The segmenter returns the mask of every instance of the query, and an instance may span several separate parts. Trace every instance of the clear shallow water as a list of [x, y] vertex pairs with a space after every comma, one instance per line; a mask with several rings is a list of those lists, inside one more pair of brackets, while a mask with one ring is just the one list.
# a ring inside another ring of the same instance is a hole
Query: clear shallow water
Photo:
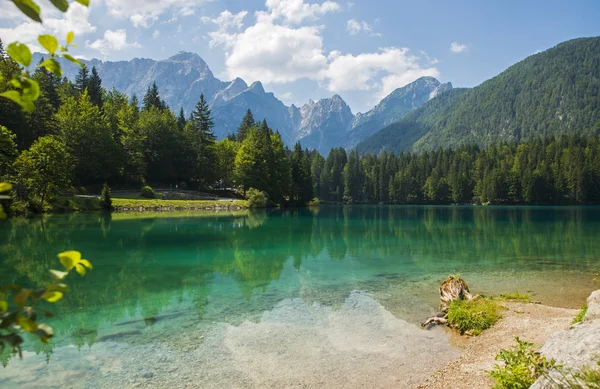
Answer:
[[[304, 315], [310, 319], [314, 336], [316, 322], [339, 322], [330, 315], [349, 304], [355, 291], [365, 291], [368, 302], [361, 298], [353, 306], [379, 312], [375, 306], [412, 325], [417, 324], [437, 308], [437, 284], [449, 274], [460, 273], [477, 293], [526, 292], [545, 303], [577, 308], [594, 287], [592, 277], [600, 268], [600, 207], [551, 208], [485, 207], [324, 206], [319, 209], [249, 213], [134, 215], [73, 215], [0, 222], [0, 284], [17, 281], [23, 284], [48, 280], [47, 269], [60, 267], [55, 254], [68, 249], [78, 249], [95, 267], [85, 278], [74, 277], [69, 280], [71, 291], [51, 309], [62, 318], [48, 322], [55, 328], [56, 337], [52, 345], [27, 342], [28, 361], [10, 360], [8, 368], [0, 370], [0, 384], [24, 388], [26, 371], [18, 364], [35, 362], [38, 380], [49, 375], [59, 382], [56, 371], [65, 371], [62, 366], [86, 356], [97, 362], [80, 366], [62, 378], [81, 375], [91, 387], [108, 387], [97, 380], [108, 375], [106, 356], [145, 347], [159, 347], [162, 352], [192, 352], [207, 338], [220, 339], [213, 331], [222, 325], [244, 328], [243, 323], [296, 323]], [[347, 316], [342, 322], [353, 316], [352, 309], [341, 309]], [[262, 352], [271, 347], [267, 344], [255, 349]]]

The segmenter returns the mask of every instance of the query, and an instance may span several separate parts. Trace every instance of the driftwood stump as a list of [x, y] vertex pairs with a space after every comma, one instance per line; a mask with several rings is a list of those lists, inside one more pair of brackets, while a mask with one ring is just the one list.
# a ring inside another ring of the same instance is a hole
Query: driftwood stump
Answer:
[[430, 324], [434, 324], [443, 325], [447, 324], [447, 312], [451, 303], [457, 300], [471, 300], [475, 297], [470, 294], [467, 282], [458, 276], [449, 276], [440, 286], [439, 290], [440, 294], [440, 307], [442, 314], [430, 318], [421, 324], [424, 327]]

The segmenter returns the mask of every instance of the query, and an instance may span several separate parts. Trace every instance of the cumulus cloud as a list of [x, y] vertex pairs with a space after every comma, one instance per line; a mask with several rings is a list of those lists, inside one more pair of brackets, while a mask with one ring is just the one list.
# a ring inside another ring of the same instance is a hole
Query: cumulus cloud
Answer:
[[133, 47], [137, 48], [141, 47], [137, 42], [129, 43], [127, 41], [127, 32], [123, 29], [119, 29], [115, 31], [109, 30], [105, 31], [103, 39], [99, 39], [91, 43], [88, 41], [86, 41], [86, 46], [99, 51], [105, 55], [115, 51], [121, 51], [127, 48]]
[[351, 35], [356, 35], [362, 32], [368, 33], [372, 36], [382, 36], [382, 34], [374, 32], [372, 26], [368, 23], [364, 21], [359, 21], [353, 18], [347, 21], [347, 32]]
[[273, 20], [281, 20], [285, 23], [295, 24], [299, 24], [305, 21], [310, 21], [315, 20], [327, 13], [337, 11], [341, 9], [340, 5], [338, 3], [331, 1], [326, 1], [322, 4], [314, 3], [313, 4], [305, 3], [304, 0], [266, 0], [266, 6], [269, 12], [259, 12], [259, 17], [272, 19]]
[[460, 53], [468, 51], [468, 47], [466, 44], [462, 44], [455, 41], [451, 43], [450, 50], [451, 51], [454, 53]]
[[105, 0], [107, 8], [110, 14], [116, 17], [123, 19], [128, 18], [135, 27], [150, 27], [158, 18], [158, 17], [168, 10], [173, 9], [181, 15], [186, 16], [194, 14], [195, 10], [211, 0], [129, 0], [125, 1], [121, 0]]
[[[52, 8], [45, 5], [41, 7], [41, 13], [44, 19], [44, 24], [40, 24], [32, 21], [22, 15], [15, 15], [15, 19], [23, 22], [11, 28], [0, 28], [0, 36], [6, 42], [10, 42], [18, 40], [24, 43], [30, 44], [34, 50], [40, 50], [37, 46], [37, 36], [41, 34], [48, 33], [56, 36], [60, 40], [64, 40], [68, 31], [74, 31], [76, 38], [87, 33], [93, 32], [97, 29], [89, 22], [89, 9], [77, 3], [72, 3], [66, 13], [62, 13]], [[16, 8], [11, 2], [1, 2], [4, 3], [0, 7], [0, 14], [4, 14], [5, 10], [9, 15], [13, 15]]]
[[[301, 0], [266, 0], [267, 11], [256, 11], [254, 24], [244, 28], [244, 18], [248, 15], [245, 11], [235, 14], [225, 11], [215, 18], [202, 17], [203, 23], [212, 23], [220, 27], [208, 35], [212, 47], [222, 47], [224, 51], [226, 70], [224, 76], [229, 78], [242, 77], [248, 82], [261, 81], [267, 84], [283, 84], [305, 79], [316, 81], [323, 87], [332, 92], [353, 91], [367, 91], [378, 98], [423, 76], [439, 77], [439, 71], [432, 64], [432, 60], [427, 59], [428, 66], [422, 66], [419, 57], [411, 54], [408, 48], [389, 47], [380, 49], [375, 52], [355, 55], [334, 50], [327, 52], [324, 48], [322, 33], [323, 27], [315, 24], [319, 16], [338, 9], [337, 3], [327, 2], [316, 4], [308, 4]], [[350, 31], [373, 33], [370, 25], [355, 20], [357, 27], [351, 22], [348, 26]]]

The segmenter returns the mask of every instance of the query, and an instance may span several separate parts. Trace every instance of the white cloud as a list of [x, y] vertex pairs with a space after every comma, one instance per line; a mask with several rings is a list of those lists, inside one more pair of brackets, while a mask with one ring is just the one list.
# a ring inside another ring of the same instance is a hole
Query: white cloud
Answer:
[[123, 29], [119, 29], [115, 31], [109, 30], [105, 31], [103, 39], [99, 39], [91, 43], [88, 41], [86, 41], [86, 46], [99, 51], [105, 55], [115, 51], [121, 51], [127, 48], [133, 47], [137, 48], [141, 47], [137, 42], [127, 43], [127, 32]]
[[[202, 18], [203, 23], [213, 23], [220, 26], [208, 36], [212, 47], [220, 46], [224, 49], [226, 70], [223, 76], [232, 79], [236, 77], [244, 78], [249, 83], [260, 80], [266, 84], [283, 84], [305, 79], [316, 81], [331, 92], [354, 91], [367, 91], [373, 96], [382, 97], [397, 88], [405, 85], [422, 76], [439, 76], [438, 69], [430, 66], [433, 61], [428, 59], [429, 66], [422, 66], [420, 58], [409, 53], [409, 49], [393, 47], [383, 48], [373, 53], [345, 54], [337, 50], [325, 51], [322, 34], [323, 27], [306, 23], [318, 20], [318, 15], [338, 9], [329, 2], [318, 4], [305, 4], [303, 0], [266, 0], [267, 11], [259, 11], [255, 13], [255, 23], [244, 29], [245, 11], [235, 14], [225, 11], [213, 19], [206, 17]], [[361, 31], [372, 33], [371, 25], [354, 20]], [[302, 21], [302, 25], [298, 26], [292, 25]], [[296, 13], [289, 13], [293, 8]]]
[[419, 58], [409, 54], [409, 49], [403, 48], [390, 47], [381, 49], [376, 53], [365, 53], [355, 56], [350, 54], [344, 55], [337, 55], [333, 57], [326, 71], [327, 89], [332, 92], [339, 92], [352, 90], [375, 91], [378, 96], [382, 97], [422, 76], [439, 77], [439, 71], [435, 68], [423, 68], [419, 63]]
[[[0, 37], [6, 43], [18, 40], [18, 41], [32, 45], [34, 50], [40, 50], [37, 46], [37, 36], [41, 34], [49, 33], [58, 37], [59, 41], [63, 41], [69, 31], [74, 31], [76, 39], [87, 33], [94, 32], [97, 28], [89, 23], [89, 9], [77, 3], [72, 3], [67, 12], [63, 14], [53, 9], [46, 6], [41, 7], [44, 23], [40, 24], [32, 21], [22, 15], [16, 15], [16, 19], [23, 22], [11, 28], [0, 28]], [[6, 11], [12, 15], [12, 8], [17, 8], [9, 2], [1, 2], [4, 3], [0, 8], [0, 13]], [[6, 7], [7, 3], [11, 7]]]
[[115, 16], [122, 19], [128, 18], [135, 27], [149, 27], [157, 20], [159, 16], [168, 10], [173, 9], [183, 16], [188, 16], [194, 14], [196, 8], [200, 7], [211, 0], [116, 0], [104, 0], [111, 15]]
[[347, 21], [347, 28], [346, 26], [347, 32], [351, 35], [358, 35], [361, 31], [369, 34], [372, 36], [377, 36], [381, 37], [383, 34], [374, 32], [372, 26], [368, 23], [364, 21], [359, 21], [353, 18]]
[[331, 1], [326, 1], [321, 4], [314, 3], [312, 4], [304, 3], [304, 0], [266, 0], [266, 6], [269, 12], [267, 13], [259, 12], [260, 16], [276, 20], [281, 19], [286, 23], [299, 24], [306, 20], [315, 20], [326, 13], [338, 11], [341, 8], [338, 3]]
[[468, 51], [468, 47], [466, 44], [462, 44], [457, 42], [452, 42], [450, 49], [453, 53], [460, 53]]
[[158, 30], [154, 30], [153, 34], [152, 35], [153, 38], [155, 39], [159, 37], [160, 35], [160, 31]]

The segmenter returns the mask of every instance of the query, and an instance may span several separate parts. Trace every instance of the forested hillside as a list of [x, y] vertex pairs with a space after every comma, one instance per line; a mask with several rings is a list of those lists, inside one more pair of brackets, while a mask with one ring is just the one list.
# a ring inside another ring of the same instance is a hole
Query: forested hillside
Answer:
[[[429, 117], [420, 118], [413, 115], [383, 130], [383, 134], [376, 134], [358, 147], [361, 152], [378, 152], [382, 150], [431, 150], [441, 147], [454, 147], [470, 144], [485, 146], [506, 142], [526, 140], [553, 135], [591, 135], [600, 132], [600, 37], [577, 39], [562, 43], [544, 52], [532, 56], [512, 66], [501, 74], [466, 92], [444, 109], [436, 110], [435, 105], [444, 105], [439, 101], [443, 96], [432, 100], [418, 112]], [[415, 124], [419, 124], [419, 128], [415, 130]]]

